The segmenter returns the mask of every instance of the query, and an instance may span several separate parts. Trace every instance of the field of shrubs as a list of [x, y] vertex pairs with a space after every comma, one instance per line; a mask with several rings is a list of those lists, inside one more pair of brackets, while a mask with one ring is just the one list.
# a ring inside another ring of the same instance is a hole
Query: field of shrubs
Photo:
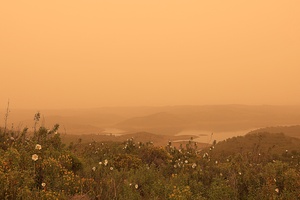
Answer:
[[[23, 131], [13, 131], [0, 129], [0, 199], [112, 199], [175, 199], [179, 200], [224, 199], [300, 199], [300, 155], [297, 149], [281, 149], [274, 151], [264, 147], [264, 145], [268, 139], [268, 134], [257, 134], [250, 136], [248, 148], [233, 150], [226, 153], [226, 144], [238, 144], [244, 137], [230, 139], [226, 141], [213, 144], [204, 149], [199, 149], [196, 142], [192, 140], [187, 144], [178, 148], [173, 147], [171, 141], [163, 147], [155, 146], [151, 141], [144, 143], [139, 142], [131, 138], [123, 142], [98, 142], [86, 143], [80, 140], [75, 143], [63, 144], [58, 130], [60, 126], [56, 125], [50, 129], [43, 127], [38, 128], [30, 135], [25, 128]], [[300, 143], [295, 142], [294, 146], [298, 147]]]

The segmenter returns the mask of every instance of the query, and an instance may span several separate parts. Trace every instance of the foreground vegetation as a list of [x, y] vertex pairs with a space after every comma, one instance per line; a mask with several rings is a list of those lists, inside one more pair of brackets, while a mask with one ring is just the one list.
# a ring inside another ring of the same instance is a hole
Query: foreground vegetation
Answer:
[[29, 136], [26, 128], [22, 131], [11, 131], [0, 128], [0, 199], [71, 199], [83, 194], [86, 199], [300, 199], [300, 154], [297, 150], [300, 146], [300, 140], [292, 139], [281, 134], [258, 133], [232, 139], [209, 146], [205, 149], [199, 149], [196, 142], [191, 141], [187, 144], [176, 149], [171, 142], [164, 147], [155, 147], [152, 142], [141, 143], [131, 138], [123, 142], [98, 142], [86, 143], [80, 141], [66, 145], [61, 142], [60, 135], [57, 131], [59, 126], [55, 125], [51, 130], [44, 127], [37, 128], [33, 135]]

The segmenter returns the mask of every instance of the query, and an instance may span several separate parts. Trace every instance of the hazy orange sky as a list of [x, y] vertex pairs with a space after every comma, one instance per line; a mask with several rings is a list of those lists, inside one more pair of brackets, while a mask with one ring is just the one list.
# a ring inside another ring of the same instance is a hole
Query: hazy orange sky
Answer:
[[153, 0], [149, 1], [135, 0], [54, 0], [50, 1], [30, 0], [10, 1], [0, 1], [0, 108], [5, 108], [9, 98], [13, 108], [75, 108], [113, 106], [145, 106], [221, 104], [300, 104], [300, 0], [283, 1], [279, 0], [230, 1], [170, 0]]

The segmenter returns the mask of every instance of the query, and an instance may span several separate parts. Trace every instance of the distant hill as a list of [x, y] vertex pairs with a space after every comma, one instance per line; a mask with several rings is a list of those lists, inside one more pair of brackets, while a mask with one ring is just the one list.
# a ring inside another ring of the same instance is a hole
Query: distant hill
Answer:
[[247, 130], [262, 127], [286, 125], [294, 125], [300, 123], [300, 107], [284, 106], [255, 106], [233, 105], [222, 105], [218, 106], [183, 106], [163, 107], [164, 112], [156, 113], [149, 115], [131, 118], [116, 124], [114, 127], [127, 130], [128, 131], [148, 131], [163, 134], [175, 134], [182, 131], [194, 130], [216, 132]]
[[259, 157], [259, 155], [263, 156], [272, 156], [273, 154], [277, 154], [281, 155], [282, 154], [296, 152], [300, 150], [300, 139], [288, 136], [282, 133], [253, 132], [243, 136], [233, 137], [228, 139], [224, 141], [218, 142], [211, 151], [213, 155], [220, 158], [229, 156], [235, 154], [239, 153], [241, 154], [255, 156]]
[[263, 132], [274, 133], [284, 133], [285, 135], [293, 137], [300, 138], [300, 125], [297, 125], [293, 126], [283, 126], [269, 127], [257, 129], [250, 132], [249, 134], [259, 133]]
[[[41, 114], [40, 124], [44, 124], [47, 128], [56, 123], [60, 124], [60, 131], [69, 134], [100, 134], [104, 133], [106, 129], [111, 129], [115, 128], [120, 129], [125, 133], [145, 132], [149, 132], [158, 134], [173, 135], [183, 132], [196, 131], [201, 132], [232, 132], [248, 130], [256, 128], [293, 125], [300, 125], [300, 106], [266, 106], [228, 105], [210, 105], [208, 106], [173, 106], [151, 107], [109, 107], [88, 109], [58, 110], [39, 110]], [[31, 129], [34, 123], [33, 116], [38, 111], [32, 110], [21, 110], [11, 109], [8, 120], [8, 126], [17, 129], [27, 126]], [[0, 113], [6, 113], [3, 109]]]
[[179, 115], [172, 114], [164, 112], [160, 112], [162, 113], [156, 113], [151, 115], [139, 117], [131, 118], [123, 121], [113, 126], [119, 129], [123, 129], [132, 132], [141, 131], [154, 132], [158, 134], [171, 135], [181, 131], [184, 127], [187, 122], [186, 121], [186, 120]]

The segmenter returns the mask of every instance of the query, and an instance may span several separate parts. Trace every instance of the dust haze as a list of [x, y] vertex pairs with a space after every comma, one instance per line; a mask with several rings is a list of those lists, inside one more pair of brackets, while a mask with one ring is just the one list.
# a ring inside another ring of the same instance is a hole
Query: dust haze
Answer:
[[[155, 1], [143, 2], [134, 0], [122, 1], [85, 1], [71, 0], [46, 2], [34, 0], [17, 2], [3, 0], [0, 4], [0, 110], [0, 116], [5, 116], [7, 102], [11, 102], [8, 123], [14, 129], [32, 126], [34, 114], [40, 110], [42, 117], [40, 123], [46, 125], [61, 124], [61, 132], [73, 134], [101, 134], [112, 133], [117, 134], [143, 131], [151, 133], [169, 135], [191, 134], [210, 135], [213, 131], [215, 138], [217, 133], [230, 133], [243, 134], [253, 129], [269, 126], [299, 125], [300, 86], [299, 81], [300, 67], [300, 26], [299, 1], [253, 1], [249, 2], [233, 1], [228, 2], [198, 1]], [[1, 127], [5, 120], [0, 120]]]

